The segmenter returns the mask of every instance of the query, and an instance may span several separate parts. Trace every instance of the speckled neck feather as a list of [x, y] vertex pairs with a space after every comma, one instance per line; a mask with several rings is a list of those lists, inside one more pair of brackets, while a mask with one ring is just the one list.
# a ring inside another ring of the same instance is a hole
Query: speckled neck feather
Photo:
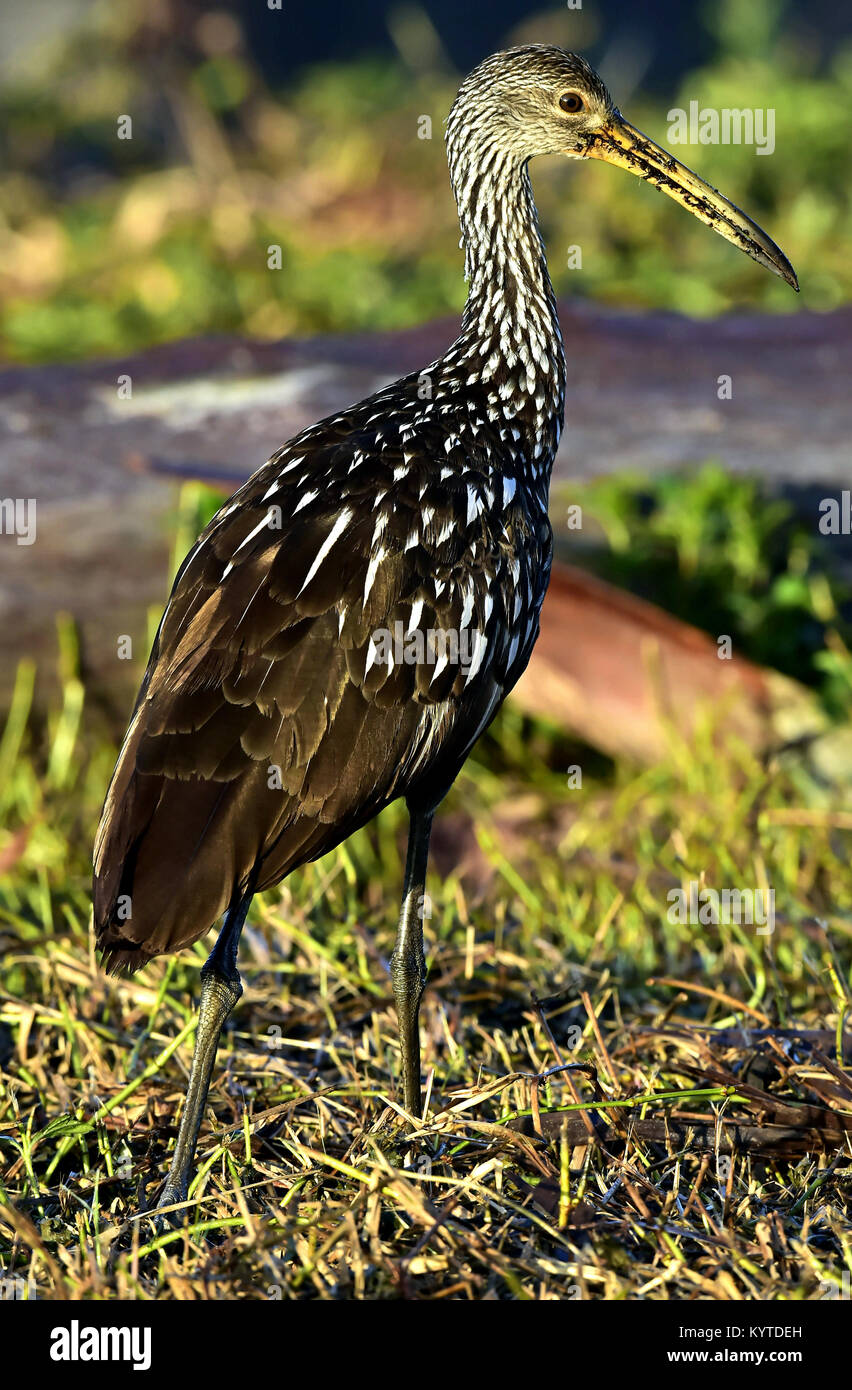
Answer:
[[447, 120], [447, 147], [451, 182], [456, 200], [465, 254], [465, 277], [470, 287], [459, 336], [445, 356], [445, 362], [468, 366], [470, 383], [477, 379], [486, 388], [498, 413], [519, 423], [524, 437], [535, 482], [551, 467], [564, 419], [565, 365], [563, 341], [526, 159], [499, 144], [491, 132], [472, 121], [464, 87]]

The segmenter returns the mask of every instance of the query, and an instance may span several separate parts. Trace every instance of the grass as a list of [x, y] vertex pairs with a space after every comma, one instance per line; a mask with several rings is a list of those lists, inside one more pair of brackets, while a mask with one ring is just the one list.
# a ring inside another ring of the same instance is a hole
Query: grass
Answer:
[[[421, 1016], [429, 1112], [417, 1126], [398, 1109], [398, 1049], [387, 969], [404, 856], [405, 815], [399, 807], [253, 904], [240, 953], [245, 991], [221, 1046], [183, 1228], [156, 1237], [137, 1213], [154, 1198], [169, 1157], [188, 1069], [204, 944], [126, 980], [107, 980], [96, 963], [89, 925], [90, 843], [116, 746], [94, 730], [79, 677], [73, 629], [61, 626], [62, 702], [45, 717], [31, 711], [32, 670], [23, 664], [0, 747], [0, 931], [4, 965], [0, 1007], [0, 1267], [7, 1292], [43, 1299], [820, 1299], [839, 1295], [851, 1269], [848, 1129], [852, 1124], [849, 1034], [852, 897], [849, 798], [810, 799], [794, 769], [763, 765], [740, 747], [721, 755], [710, 728], [651, 770], [610, 763], [507, 707], [458, 780], [437, 825], [425, 925], [431, 977]], [[771, 886], [775, 894], [775, 932], [736, 922], [698, 925], [669, 920], [670, 892], [695, 880], [714, 888]], [[579, 762], [582, 786], [565, 772]]]

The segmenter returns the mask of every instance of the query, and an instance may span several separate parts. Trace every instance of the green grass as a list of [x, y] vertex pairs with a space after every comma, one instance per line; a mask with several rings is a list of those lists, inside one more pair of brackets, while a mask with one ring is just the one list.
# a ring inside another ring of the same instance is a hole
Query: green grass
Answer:
[[[459, 779], [437, 823], [425, 927], [431, 974], [421, 1019], [430, 1107], [422, 1128], [397, 1118], [397, 1048], [387, 967], [404, 856], [405, 813], [396, 805], [339, 850], [254, 902], [240, 956], [246, 994], [232, 1017], [218, 1060], [184, 1229], [158, 1237], [135, 1214], [155, 1196], [173, 1141], [188, 1066], [205, 942], [126, 981], [107, 980], [95, 962], [89, 926], [90, 843], [116, 749], [91, 732], [71, 629], [62, 628], [63, 701], [44, 718], [29, 711], [33, 672], [24, 664], [0, 746], [0, 933], [4, 965], [0, 1005], [0, 1269], [33, 1297], [297, 1299], [789, 1299], [826, 1297], [851, 1267], [848, 1163], [831, 1127], [852, 1111], [848, 1033], [852, 955], [852, 819], [847, 798], [809, 802], [797, 777], [735, 748], [722, 757], [709, 729], [649, 770], [606, 761], [507, 706]], [[766, 936], [737, 923], [701, 926], [668, 921], [669, 891], [696, 878], [715, 888], [772, 885], [776, 931]], [[766, 1151], [773, 1122], [799, 1128], [805, 1102], [823, 1117], [791, 1147]], [[570, 1125], [583, 1112], [611, 1125], [605, 1145], [587, 1144]], [[818, 1030], [803, 1042], [743, 1037], [740, 1028]], [[212, 500], [190, 489], [182, 506], [183, 526]], [[756, 1127], [727, 1154], [723, 1138], [732, 1124]], [[565, 758], [583, 763], [583, 787], [568, 787]], [[662, 522], [653, 508], [644, 536], [650, 548]], [[674, 525], [676, 549], [693, 543]], [[669, 1137], [648, 1127], [666, 1118]]]
[[[618, 474], [583, 484], [575, 481], [554, 488], [556, 516], [562, 495], [583, 509], [584, 527], [595, 539], [583, 540], [583, 562], [606, 579], [696, 625], [713, 636], [730, 635], [734, 649], [815, 689], [829, 715], [846, 720], [852, 701], [852, 587], [848, 552], [845, 565], [824, 538], [821, 545], [812, 518], [796, 514], [791, 503], [770, 493], [754, 478], [733, 476], [713, 462], [651, 477]], [[567, 561], [577, 556], [576, 531], [565, 539], [560, 551]]]

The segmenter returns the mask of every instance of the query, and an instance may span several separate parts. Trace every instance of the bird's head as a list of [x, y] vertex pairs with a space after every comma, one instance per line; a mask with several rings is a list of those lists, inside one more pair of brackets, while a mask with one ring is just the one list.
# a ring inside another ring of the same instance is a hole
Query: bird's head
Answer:
[[559, 154], [575, 159], [596, 158], [647, 180], [747, 254], [799, 290], [794, 270], [782, 252], [751, 219], [711, 186], [624, 119], [599, 76], [582, 57], [553, 46], [533, 45], [496, 53], [481, 63], [464, 81], [450, 115], [447, 134], [451, 155], [466, 146], [476, 152], [481, 170], [503, 159], [525, 162], [536, 155]]

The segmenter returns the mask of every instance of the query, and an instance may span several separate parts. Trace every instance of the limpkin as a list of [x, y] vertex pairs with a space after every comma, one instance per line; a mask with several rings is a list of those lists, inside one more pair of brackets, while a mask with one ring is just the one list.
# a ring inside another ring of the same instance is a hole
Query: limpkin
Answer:
[[551, 563], [548, 485], [563, 419], [567, 361], [528, 172], [531, 157], [550, 154], [607, 161], [652, 183], [796, 289], [795, 273], [782, 252], [746, 215], [622, 118], [600, 78], [582, 58], [552, 46], [527, 46], [491, 55], [464, 80], [448, 117], [446, 141], [470, 288], [459, 335], [441, 358], [292, 438], [221, 507], [182, 564], [163, 616], [106, 799], [95, 847], [94, 910], [97, 938], [108, 968], [134, 970], [156, 955], [190, 946], [224, 914], [222, 929], [202, 972], [200, 1013], [186, 1101], [161, 1207], [183, 1202], [221, 1029], [241, 993], [236, 951], [252, 895], [333, 849], [396, 798], [405, 797], [410, 817], [402, 906], [390, 971], [398, 1018], [404, 1105], [416, 1117], [421, 1109], [418, 1016], [425, 975], [421, 913], [432, 818], [476, 741], [526, 667], [535, 641]]

